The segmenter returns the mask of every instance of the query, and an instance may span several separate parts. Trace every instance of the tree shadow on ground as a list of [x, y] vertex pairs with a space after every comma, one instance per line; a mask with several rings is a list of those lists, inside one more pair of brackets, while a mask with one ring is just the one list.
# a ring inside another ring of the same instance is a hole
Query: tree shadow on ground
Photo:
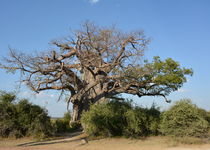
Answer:
[[25, 147], [33, 146], [46, 145], [56, 144], [63, 143], [67, 143], [81, 141], [81, 144], [80, 145], [86, 144], [87, 142], [87, 136], [81, 132], [75, 132], [73, 133], [63, 135], [65, 136], [59, 137], [55, 137], [54, 139], [42, 141], [34, 142], [29, 142], [21, 144], [19, 144], [16, 146]]

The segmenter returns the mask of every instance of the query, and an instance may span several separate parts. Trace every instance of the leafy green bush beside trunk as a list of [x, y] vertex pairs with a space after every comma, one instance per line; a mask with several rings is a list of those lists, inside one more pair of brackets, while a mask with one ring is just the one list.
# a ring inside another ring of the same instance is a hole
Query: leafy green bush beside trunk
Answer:
[[120, 102], [118, 101], [111, 101], [109, 102], [104, 104], [92, 105], [90, 109], [90, 111], [86, 112], [83, 113], [81, 120], [81, 122], [85, 131], [89, 134], [93, 136], [121, 136], [132, 137], [145, 136], [158, 133], [158, 126], [160, 119], [160, 110], [155, 107], [154, 106], [149, 109], [147, 108], [143, 108], [134, 106], [133, 107], [131, 102], [129, 101]]

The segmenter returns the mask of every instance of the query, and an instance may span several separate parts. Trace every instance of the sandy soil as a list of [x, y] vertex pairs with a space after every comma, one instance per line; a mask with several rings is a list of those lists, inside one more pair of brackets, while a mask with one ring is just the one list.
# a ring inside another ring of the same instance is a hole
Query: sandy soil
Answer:
[[47, 141], [37, 142], [29, 138], [17, 139], [19, 140], [11, 139], [0, 139], [0, 150], [210, 150], [210, 144], [192, 145], [181, 145], [168, 140], [168, 139], [160, 137], [152, 137], [148, 138], [145, 140], [139, 140], [120, 138], [108, 138], [104, 139], [87, 141], [86, 139], [86, 135], [82, 134], [81, 134], [70, 137], [64, 137], [59, 139]]

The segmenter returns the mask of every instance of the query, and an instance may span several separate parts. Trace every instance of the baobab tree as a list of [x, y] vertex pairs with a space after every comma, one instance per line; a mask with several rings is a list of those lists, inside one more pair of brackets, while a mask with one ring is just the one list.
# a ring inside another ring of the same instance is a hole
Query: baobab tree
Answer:
[[21, 82], [23, 82], [33, 91], [38, 92], [46, 90], [59, 90], [62, 92], [69, 92], [68, 103], [73, 103], [73, 108], [72, 121], [77, 121], [80, 119], [82, 111], [88, 111], [90, 104], [98, 103], [122, 93], [137, 95], [138, 97], [147, 96], [161, 96], [167, 101], [166, 96], [172, 92], [178, 90], [186, 81], [186, 75], [192, 75], [192, 70], [190, 69], [182, 68], [179, 63], [169, 58], [163, 61], [158, 57], [154, 57], [154, 60], [151, 62], [143, 60], [144, 51], [147, 47], [149, 40], [142, 31], [131, 32], [127, 33], [118, 30], [112, 27], [100, 27], [88, 22], [83, 24], [80, 30], [75, 31], [72, 35], [61, 40], [56, 40], [52, 42], [53, 48], [46, 52], [34, 54], [26, 54], [10, 49], [10, 54], [1, 64], [1, 68], [12, 71], [20, 70], [22, 74]]

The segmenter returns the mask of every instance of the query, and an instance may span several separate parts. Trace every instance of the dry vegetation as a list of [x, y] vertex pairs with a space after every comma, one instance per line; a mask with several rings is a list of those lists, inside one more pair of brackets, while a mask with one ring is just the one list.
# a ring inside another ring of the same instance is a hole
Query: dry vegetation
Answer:
[[180, 141], [182, 140], [177, 140], [171, 139], [164, 137], [151, 137], [142, 140], [138, 139], [113, 138], [108, 138], [96, 140], [91, 140], [87, 142], [86, 141], [86, 136], [85, 134], [81, 134], [71, 137], [61, 137], [53, 140], [43, 141], [38, 142], [33, 140], [33, 139], [28, 138], [16, 139], [1, 139], [0, 142], [0, 150], [55, 150], [61, 150], [59, 149], [66, 150], [120, 150], [210, 150], [210, 141], [197, 139], [183, 139], [183, 141], [192, 141], [193, 144], [182, 144]]

